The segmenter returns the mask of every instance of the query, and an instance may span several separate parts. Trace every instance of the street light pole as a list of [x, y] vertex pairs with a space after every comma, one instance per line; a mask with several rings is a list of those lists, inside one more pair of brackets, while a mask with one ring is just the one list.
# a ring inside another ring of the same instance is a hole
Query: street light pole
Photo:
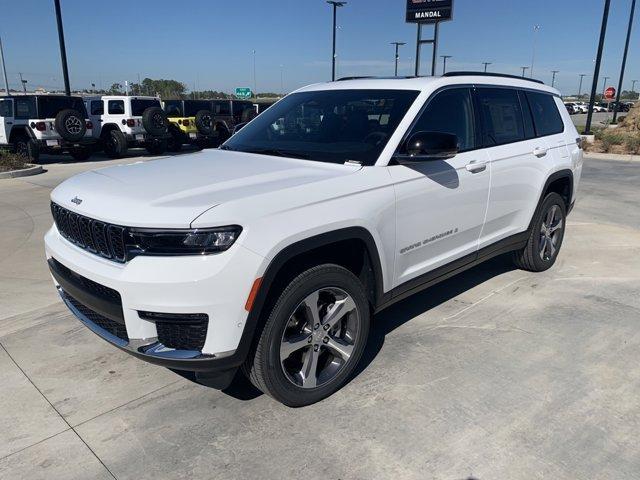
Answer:
[[257, 90], [256, 71], [256, 51], [255, 49], [252, 51], [253, 55], [253, 78], [254, 94], [254, 98], [257, 98]]
[[555, 70], [553, 70], [552, 73], [553, 74], [552, 79], [552, 89], [555, 85], [555, 81], [557, 73], [559, 73], [559, 71]]
[[580, 74], [580, 82], [579, 87], [578, 98], [581, 98], [582, 96], [582, 90], [583, 80], [585, 76], [588, 76], [585, 74]]
[[536, 50], [537, 36], [537, 34], [541, 27], [540, 25], [534, 25], [534, 35], [533, 39], [532, 58], [530, 72], [531, 77], [533, 77], [534, 73], [534, 66]]
[[65, 44], [63, 27], [61, 13], [60, 0], [54, 0], [59, 41], [62, 66], [64, 82], [65, 86], [65, 94], [69, 96], [71, 94], [70, 89], [67, 61], [66, 50]]
[[602, 94], [602, 98], [604, 101], [604, 97], [606, 89], [607, 82], [610, 78], [609, 76], [605, 76], [604, 78], [603, 76], [603, 85]]
[[333, 39], [332, 62], [332, 81], [335, 81], [336, 65], [336, 45], [337, 23], [337, 9], [344, 6], [348, 2], [331, 0], [327, 0], [327, 3], [333, 5]]
[[638, 80], [632, 80], [632, 87], [631, 92], [632, 94], [635, 93], [635, 84], [638, 83]]
[[632, 0], [630, 15], [627, 34], [621, 69], [617, 94], [616, 97], [616, 102], [614, 106], [614, 110], [612, 122], [613, 124], [617, 124], [617, 116], [618, 112], [621, 93], [623, 86], [623, 82], [630, 40], [633, 24], [634, 15], [635, 11], [636, 0]]
[[601, 29], [599, 44], [596, 58], [596, 62], [593, 79], [589, 105], [584, 133], [587, 135], [591, 135], [591, 126], [596, 93], [602, 58], [603, 51], [605, 40], [611, 0], [605, 0]]
[[521, 67], [522, 71], [522, 77], [525, 78], [526, 74], [526, 70], [527, 70], [531, 67], [525, 66], [523, 66]]
[[441, 57], [443, 60], [443, 76], [446, 72], [446, 68], [447, 60], [448, 59], [453, 57], [450, 55], [441, 55]]
[[284, 76], [283, 71], [284, 65], [282, 64], [280, 65], [281, 81], [281, 95], [284, 96]]
[[484, 66], [484, 71], [486, 74], [487, 70], [488, 65], [492, 65], [492, 62], [482, 62], [482, 63]]
[[3, 74], [4, 78], [6, 92], [7, 96], [8, 96], [12, 95], [10, 93], [5, 63], [4, 58], [2, 43], [1, 36], [0, 39], [0, 62], [2, 65]]
[[391, 42], [390, 44], [395, 46], [395, 71], [394, 76], [398, 77], [398, 72], [399, 52], [399, 47], [407, 44], [404, 42]]
[[22, 73], [20, 71], [19, 73], [20, 79], [23, 90], [23, 91], [26, 95], [26, 87], [27, 81], [23, 79]]

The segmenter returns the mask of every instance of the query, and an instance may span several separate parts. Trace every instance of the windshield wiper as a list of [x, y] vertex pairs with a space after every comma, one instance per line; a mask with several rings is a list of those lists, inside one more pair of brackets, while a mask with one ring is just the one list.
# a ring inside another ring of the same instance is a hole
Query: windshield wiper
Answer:
[[275, 149], [263, 148], [264, 149], [259, 149], [245, 150], [246, 153], [250, 153], [283, 157], [290, 158], [307, 159], [312, 158], [307, 154], [292, 151], [288, 151], [279, 149]]

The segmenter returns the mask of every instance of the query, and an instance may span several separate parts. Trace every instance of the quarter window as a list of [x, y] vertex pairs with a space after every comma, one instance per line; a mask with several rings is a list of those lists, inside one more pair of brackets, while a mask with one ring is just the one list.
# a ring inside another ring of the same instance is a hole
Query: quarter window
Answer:
[[16, 108], [16, 118], [21, 119], [26, 119], [37, 118], [35, 102], [35, 98], [15, 98]]
[[124, 101], [122, 100], [109, 100], [108, 103], [108, 113], [114, 115], [123, 115], [125, 112], [124, 105]]
[[455, 134], [458, 138], [460, 151], [470, 150], [476, 147], [473, 106], [470, 90], [466, 88], [457, 88], [443, 91], [439, 93], [430, 101], [411, 131], [437, 132]]
[[554, 97], [549, 94], [529, 92], [526, 93], [533, 116], [537, 136], [545, 136], [564, 132], [564, 124], [557, 107]]
[[104, 104], [102, 100], [93, 100], [95, 101], [91, 101], [91, 105], [90, 109], [91, 111], [91, 115], [103, 115], [104, 113]]
[[525, 131], [522, 112], [517, 91], [512, 89], [488, 88], [479, 88], [478, 93], [484, 132], [484, 146], [493, 146], [511, 143], [521, 141], [525, 139]]
[[3, 117], [13, 117], [12, 105], [12, 101], [10, 100], [4, 100], [0, 101], [0, 116]]

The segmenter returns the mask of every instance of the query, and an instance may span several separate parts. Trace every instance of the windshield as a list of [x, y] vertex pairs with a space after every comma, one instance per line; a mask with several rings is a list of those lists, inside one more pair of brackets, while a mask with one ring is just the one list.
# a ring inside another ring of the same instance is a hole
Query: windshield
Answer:
[[229, 139], [221, 148], [253, 153], [261, 153], [333, 163], [344, 163], [350, 160], [359, 162], [364, 165], [373, 165], [419, 92], [406, 90], [327, 90], [291, 94], [274, 105]]
[[161, 107], [160, 102], [154, 99], [131, 99], [132, 116], [141, 116], [146, 109], [152, 107]]
[[211, 105], [209, 101], [186, 100], [184, 101], [185, 115], [187, 117], [194, 117], [199, 111], [204, 110], [211, 111]]
[[87, 115], [83, 100], [79, 97], [51, 96], [42, 96], [38, 98], [38, 118], [55, 118], [60, 111], [66, 109], [73, 109], [79, 111], [86, 119]]

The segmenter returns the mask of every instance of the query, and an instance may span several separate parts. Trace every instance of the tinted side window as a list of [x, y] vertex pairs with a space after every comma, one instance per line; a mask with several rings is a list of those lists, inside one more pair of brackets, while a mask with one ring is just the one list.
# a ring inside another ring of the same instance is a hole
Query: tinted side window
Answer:
[[15, 101], [16, 118], [21, 119], [28, 119], [37, 117], [36, 111], [35, 100], [34, 98], [16, 98]]
[[90, 112], [91, 110], [91, 115], [103, 115], [104, 113], [104, 104], [102, 100], [93, 100], [95, 101], [91, 101]]
[[526, 138], [529, 139], [535, 138], [536, 135], [531, 111], [525, 92], [519, 91], [520, 104], [522, 109], [524, 123], [525, 133]]
[[480, 88], [478, 91], [478, 97], [480, 105], [484, 136], [483, 144], [486, 146], [492, 146], [505, 144], [525, 140], [525, 134], [522, 113], [517, 91], [512, 89], [488, 88]]
[[418, 131], [449, 133], [458, 136], [460, 151], [471, 150], [476, 147], [473, 105], [470, 89], [464, 88], [458, 88], [446, 90], [437, 94], [428, 104], [413, 128], [411, 132], [420, 132]]
[[533, 116], [537, 136], [545, 136], [564, 132], [564, 124], [555, 102], [554, 97], [549, 94], [529, 92], [526, 93]]
[[125, 113], [124, 105], [124, 101], [122, 100], [109, 100], [108, 103], [108, 113], [111, 114], [117, 115], [121, 115]]
[[5, 117], [13, 117], [12, 101], [10, 100], [1, 100], [0, 103], [0, 116]]
[[223, 101], [219, 102], [215, 102], [214, 105], [214, 114], [221, 115], [231, 115], [231, 106], [229, 101]]

